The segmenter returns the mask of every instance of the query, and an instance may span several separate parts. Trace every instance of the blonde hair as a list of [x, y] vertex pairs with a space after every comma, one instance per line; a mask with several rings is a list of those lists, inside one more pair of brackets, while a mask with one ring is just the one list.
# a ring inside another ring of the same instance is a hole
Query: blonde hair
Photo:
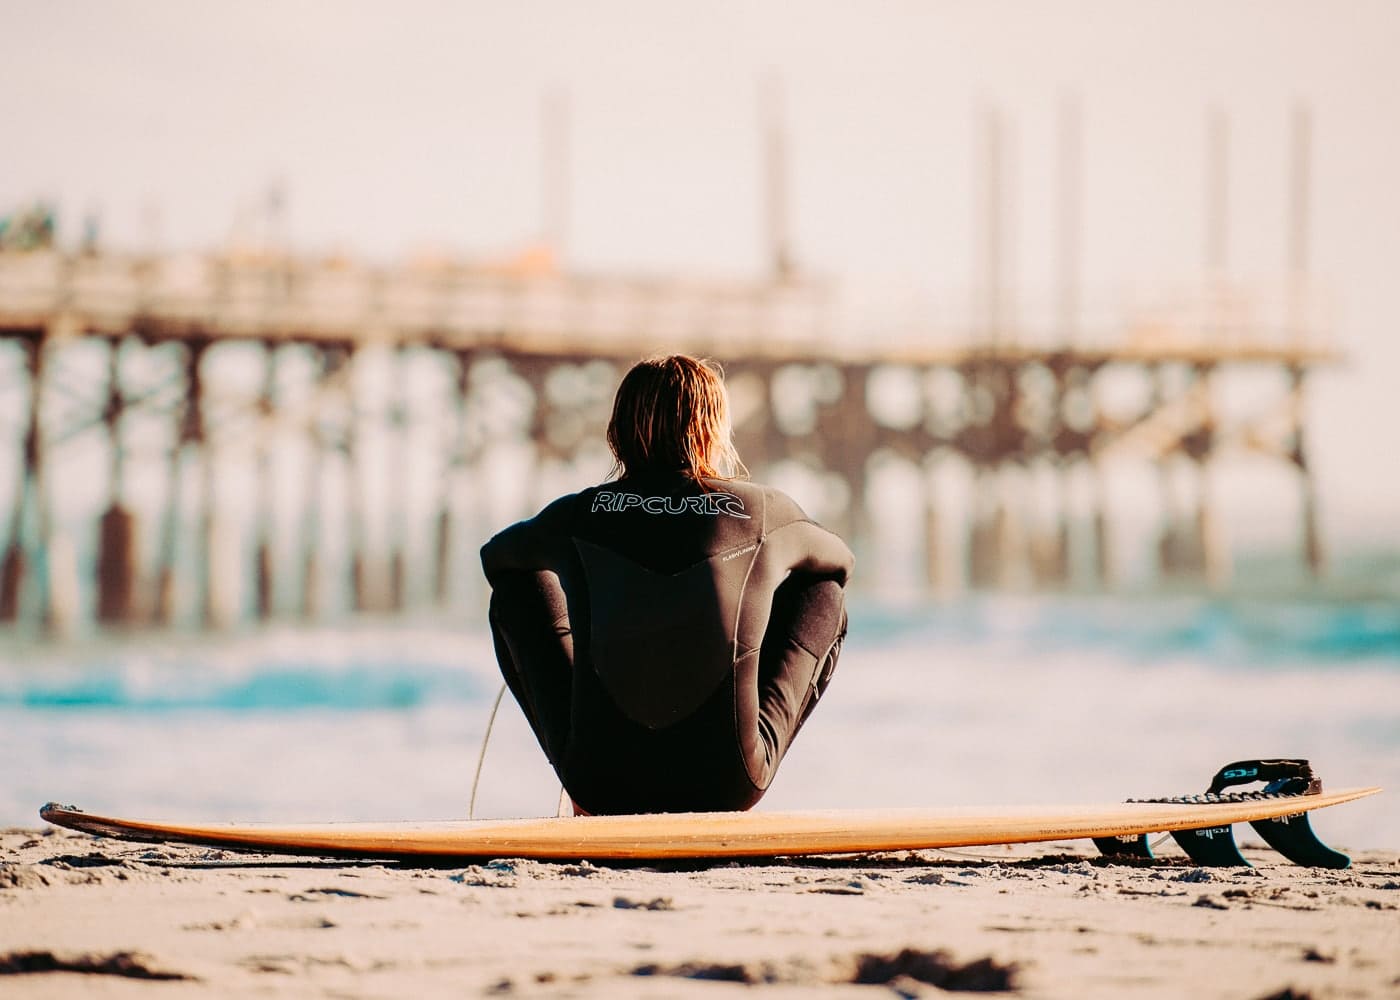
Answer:
[[614, 473], [625, 476], [651, 472], [680, 472], [694, 480], [738, 478], [747, 474], [733, 445], [727, 394], [719, 364], [681, 354], [645, 359], [628, 370], [617, 391], [606, 437], [615, 460]]

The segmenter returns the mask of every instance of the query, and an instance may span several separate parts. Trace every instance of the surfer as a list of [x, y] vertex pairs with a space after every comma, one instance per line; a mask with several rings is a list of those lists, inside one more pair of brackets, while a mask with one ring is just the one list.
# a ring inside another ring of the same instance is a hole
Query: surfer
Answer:
[[615, 460], [615, 480], [557, 499], [534, 517], [497, 533], [481, 550], [483, 569], [492, 588], [489, 621], [502, 674], [577, 811], [598, 814], [748, 809], [765, 794], [789, 746], [830, 682], [846, 631], [844, 589], [854, 558], [840, 538], [808, 519], [796, 503], [778, 490], [748, 482], [732, 443], [727, 396], [718, 365], [678, 355], [641, 361], [625, 374], [615, 398], [606, 437]]

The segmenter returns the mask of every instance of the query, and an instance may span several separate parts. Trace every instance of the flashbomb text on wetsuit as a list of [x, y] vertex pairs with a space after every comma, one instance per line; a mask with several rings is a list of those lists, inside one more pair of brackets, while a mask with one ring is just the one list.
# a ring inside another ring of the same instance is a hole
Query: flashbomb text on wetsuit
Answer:
[[607, 512], [618, 513], [636, 509], [651, 514], [669, 514], [676, 515], [688, 513], [710, 516], [725, 515], [748, 519], [742, 500], [736, 495], [725, 492], [715, 492], [689, 496], [642, 496], [638, 494], [625, 492], [599, 491], [593, 498], [591, 512]]

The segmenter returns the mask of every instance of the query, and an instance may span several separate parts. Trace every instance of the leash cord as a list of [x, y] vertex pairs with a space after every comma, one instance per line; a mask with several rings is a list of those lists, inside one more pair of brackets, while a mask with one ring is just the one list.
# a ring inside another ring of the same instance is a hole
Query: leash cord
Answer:
[[468, 814], [468, 819], [474, 819], [475, 803], [487, 749], [495, 720], [507, 686], [503, 683], [500, 687], [494, 701], [484, 733], [472, 783]]

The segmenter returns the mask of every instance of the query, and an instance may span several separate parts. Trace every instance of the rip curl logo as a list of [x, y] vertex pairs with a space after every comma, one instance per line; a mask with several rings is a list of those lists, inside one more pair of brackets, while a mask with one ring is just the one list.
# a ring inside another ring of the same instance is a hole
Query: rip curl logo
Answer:
[[606, 512], [617, 513], [638, 509], [646, 513], [678, 515], [688, 513], [709, 516], [726, 515], [749, 520], [741, 499], [736, 495], [725, 492], [715, 492], [689, 496], [672, 497], [668, 496], [642, 496], [636, 493], [600, 491], [593, 498], [591, 513]]

